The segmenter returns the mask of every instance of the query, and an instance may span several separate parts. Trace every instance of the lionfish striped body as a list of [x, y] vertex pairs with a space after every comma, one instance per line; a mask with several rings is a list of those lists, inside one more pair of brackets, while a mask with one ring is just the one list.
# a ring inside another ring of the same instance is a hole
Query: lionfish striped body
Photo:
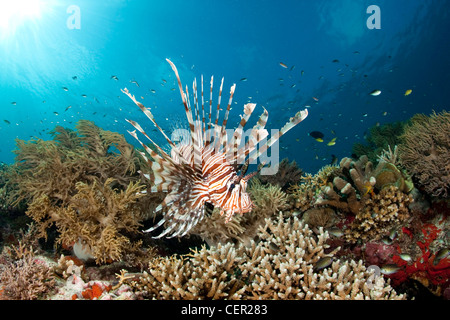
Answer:
[[[269, 113], [265, 110], [251, 131], [247, 143], [243, 138], [244, 128], [256, 105], [248, 102], [244, 107], [244, 113], [230, 140], [227, 139], [226, 126], [236, 85], [231, 86], [229, 99], [222, 125], [218, 125], [223, 84], [223, 77], [221, 82], [215, 120], [211, 119], [212, 109], [213, 76], [211, 80], [208, 122], [205, 117], [205, 110], [203, 86], [203, 76], [201, 80], [201, 114], [197, 90], [197, 81], [193, 81], [193, 105], [191, 105], [187, 86], [185, 94], [176, 66], [166, 58], [175, 73], [189, 125], [190, 136], [187, 142], [175, 144], [158, 125], [149, 109], [135, 99], [126, 88], [121, 91], [127, 94], [164, 136], [171, 148], [170, 155], [155, 143], [135, 121], [126, 120], [137, 130], [128, 131], [141, 145], [152, 159], [148, 159], [145, 153], [141, 153], [151, 167], [151, 173], [143, 174], [152, 184], [152, 192], [165, 192], [166, 196], [156, 211], [163, 211], [163, 218], [154, 226], [145, 232], [150, 232], [166, 224], [166, 229], [154, 238], [183, 236], [203, 218], [206, 212], [218, 206], [227, 223], [235, 213], [243, 214], [252, 210], [253, 205], [249, 195], [246, 191], [247, 181], [254, 175], [244, 176], [249, 163], [252, 163], [286, 132], [306, 118], [308, 114], [306, 109], [297, 113], [283, 128], [257, 148], [258, 144], [269, 135], [265, 127]], [[155, 147], [156, 152], [140, 141], [135, 131], [142, 133]]]

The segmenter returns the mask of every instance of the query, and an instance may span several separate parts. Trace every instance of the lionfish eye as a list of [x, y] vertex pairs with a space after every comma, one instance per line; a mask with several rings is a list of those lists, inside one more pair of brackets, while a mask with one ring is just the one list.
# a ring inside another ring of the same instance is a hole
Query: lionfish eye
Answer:
[[235, 183], [231, 183], [230, 188], [229, 186], [229, 191], [232, 191], [234, 189], [235, 185]]

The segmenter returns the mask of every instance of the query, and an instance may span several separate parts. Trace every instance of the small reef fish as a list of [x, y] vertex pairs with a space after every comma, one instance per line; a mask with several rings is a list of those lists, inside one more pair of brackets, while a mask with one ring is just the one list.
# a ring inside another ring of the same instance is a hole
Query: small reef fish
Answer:
[[289, 67], [287, 65], [282, 62], [281, 62], [278, 64], [282, 67], [287, 69]]
[[59, 115], [59, 113], [55, 111], [56, 112], [52, 112], [57, 116]]
[[5, 119], [5, 120], [3, 121], [9, 125], [10, 123], [11, 122]]
[[12, 105], [17, 105], [17, 102], [11, 102]]
[[340, 61], [337, 59], [335, 59], [331, 62], [335, 63], [339, 63]]
[[78, 79], [77, 76], [73, 76], [72, 78], [73, 80], [77, 80]]
[[130, 80], [130, 83], [132, 83], [136, 85], [137, 87], [141, 87], [140, 86], [137, 81], [133, 80]]
[[156, 93], [156, 90], [152, 89], [150, 89], [151, 94], [152, 93]]
[[329, 266], [330, 266], [333, 261], [333, 258], [331, 257], [323, 257], [316, 263], [314, 269], [316, 270], [320, 270], [325, 268]]
[[412, 257], [408, 254], [401, 254], [399, 255], [401, 259], [407, 262], [408, 262], [412, 261]]
[[310, 136], [315, 139], [315, 140], [319, 142], [323, 142], [324, 134], [322, 132], [318, 131], [313, 131], [309, 133], [309, 137]]
[[316, 97], [312, 97], [314, 101], [318, 102], [320, 100]]
[[373, 90], [370, 94], [372, 96], [379, 96], [381, 94], [381, 90], [375, 89], [377, 90]]
[[441, 249], [437, 252], [435, 257], [433, 261], [433, 265], [438, 265], [441, 260], [447, 258], [450, 252], [448, 248], [444, 248], [442, 249]]
[[84, 98], [86, 98], [88, 96], [84, 94], [80, 95]]
[[381, 267], [381, 273], [386, 275], [390, 275], [395, 273], [398, 272], [401, 268], [395, 264], [388, 264]]
[[336, 139], [338, 138], [334, 137], [331, 141], [326, 144], [329, 146], [334, 146], [336, 143]]
[[69, 106], [65, 108], [65, 111], [67, 111], [73, 106]]
[[412, 93], [412, 89], [408, 89], [408, 91], [407, 89], [404, 95], [405, 96], [407, 96], [411, 94]]
[[332, 227], [327, 230], [329, 234], [330, 234], [336, 237], [341, 237], [343, 235], [343, 231], [340, 228], [336, 227]]
[[248, 79], [244, 77], [245, 78], [241, 78], [240, 81], [243, 82], [247, 81]]
[[[387, 245], [391, 245], [393, 241], [392, 240], [390, 237], [386, 236], [384, 236], [381, 240], [383, 243]], [[367, 191], [366, 194], [368, 193]]]
[[389, 238], [393, 240], [395, 239], [397, 235], [397, 231], [396, 229], [392, 229], [389, 235]]
[[269, 247], [272, 251], [277, 252], [280, 250], [279, 246], [272, 242], [270, 242], [269, 245]]
[[330, 165], [333, 166], [337, 164], [338, 160], [338, 159], [333, 153], [331, 156], [331, 160]]
[[65, 91], [66, 91], [70, 90], [66, 87], [63, 87], [61, 88]]
[[118, 81], [119, 80], [117, 76], [113, 75], [112, 74], [111, 79]]

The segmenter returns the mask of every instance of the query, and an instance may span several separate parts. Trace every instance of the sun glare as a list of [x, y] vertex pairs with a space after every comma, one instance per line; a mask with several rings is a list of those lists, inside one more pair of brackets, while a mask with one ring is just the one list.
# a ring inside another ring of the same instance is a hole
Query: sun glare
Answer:
[[41, 16], [42, 0], [0, 0], [0, 32], [4, 35], [13, 35], [18, 27], [19, 27], [23, 24], [28, 20], [38, 20]]

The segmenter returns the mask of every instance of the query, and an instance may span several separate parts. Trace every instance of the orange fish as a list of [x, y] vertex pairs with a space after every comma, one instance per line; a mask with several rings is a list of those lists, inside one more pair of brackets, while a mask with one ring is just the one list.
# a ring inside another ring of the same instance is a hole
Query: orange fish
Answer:
[[279, 63], [281, 67], [282, 66], [283, 68], [287, 68], [289, 67], [285, 64], [281, 62]]
[[315, 97], [312, 98], [317, 102], [319, 101], [319, 99]]

